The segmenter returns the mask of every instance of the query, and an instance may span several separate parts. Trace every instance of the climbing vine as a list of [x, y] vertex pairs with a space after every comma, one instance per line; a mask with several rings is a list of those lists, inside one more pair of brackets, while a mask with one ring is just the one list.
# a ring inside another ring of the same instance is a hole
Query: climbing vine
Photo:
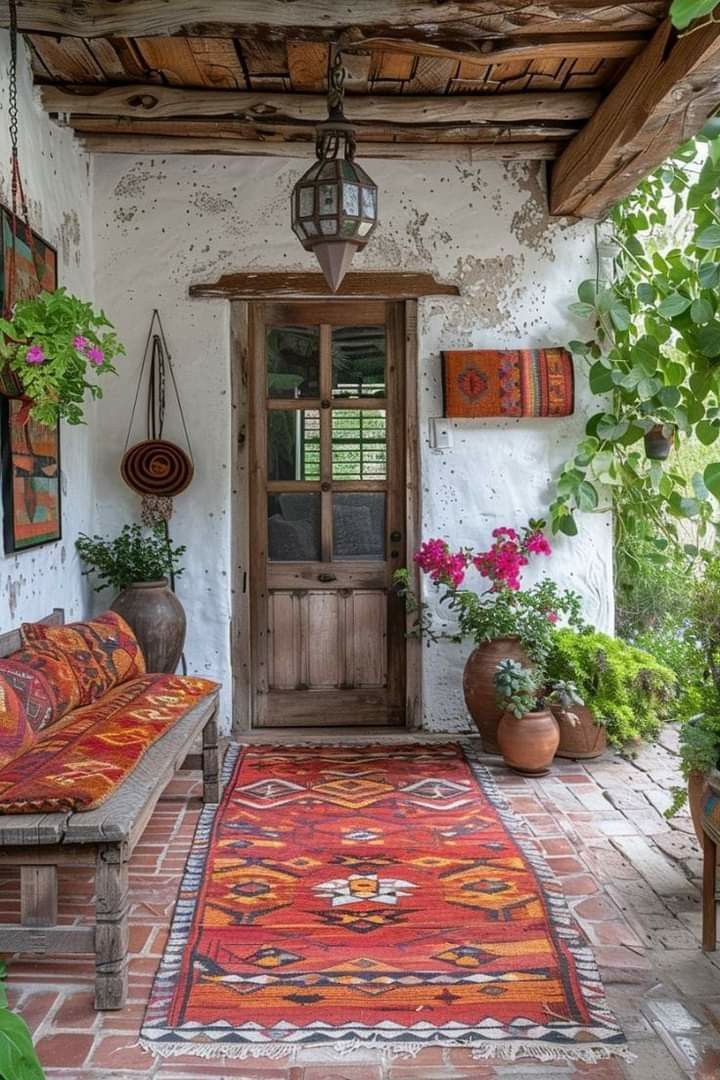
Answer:
[[696, 139], [685, 145], [611, 213], [611, 237], [599, 243], [599, 251], [610, 248], [612, 271], [602, 275], [599, 256], [595, 278], [581, 283], [572, 312], [591, 323], [589, 339], [569, 343], [574, 355], [588, 366], [590, 389], [598, 398], [598, 411], [588, 420], [585, 435], [562, 470], [551, 510], [552, 529], [572, 536], [577, 532], [576, 511], [596, 511], [613, 505], [616, 515], [616, 541], [620, 548], [647, 541], [659, 551], [679, 542], [694, 548], [715, 521], [720, 495], [720, 443], [717, 461], [689, 475], [672, 453], [666, 462], [649, 458], [643, 440], [650, 433], [669, 438], [677, 449], [683, 440], [693, 439], [706, 448], [716, 443], [720, 434], [720, 123], [713, 119]]
[[714, 11], [718, 6], [718, 0], [673, 0], [670, 10], [670, 16], [674, 26], [681, 30], [685, 29], [697, 19], [708, 16], [712, 19]]

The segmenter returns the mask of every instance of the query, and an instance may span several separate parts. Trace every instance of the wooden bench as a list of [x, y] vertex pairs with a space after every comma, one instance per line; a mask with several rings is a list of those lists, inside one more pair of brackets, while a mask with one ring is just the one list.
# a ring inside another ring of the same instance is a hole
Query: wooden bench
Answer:
[[[128, 862], [165, 787], [179, 769], [202, 766], [204, 802], [220, 801], [220, 764], [217, 723], [218, 693], [203, 700], [150, 747], [133, 772], [98, 809], [82, 812], [14, 815], [0, 815], [0, 860], [3, 866], [19, 866], [21, 885], [20, 924], [0, 923], [0, 953], [67, 954], [94, 953], [96, 959], [95, 1008], [105, 1010], [123, 1008], [127, 993], [128, 931]], [[57, 926], [58, 895], [57, 872], [58, 866], [95, 866], [95, 924], [82, 926]], [[0, 657], [8, 656], [22, 646], [18, 629], [0, 636]], [[41, 621], [57, 626], [65, 621], [62, 610], [58, 609]], [[202, 739], [202, 756], [188, 754], [199, 735]]]

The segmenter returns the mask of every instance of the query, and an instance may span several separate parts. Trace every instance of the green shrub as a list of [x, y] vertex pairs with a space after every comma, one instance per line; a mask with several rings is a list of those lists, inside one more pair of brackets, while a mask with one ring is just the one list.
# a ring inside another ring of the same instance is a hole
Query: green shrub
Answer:
[[4, 962], [0, 961], [0, 1080], [45, 1080], [43, 1071], [34, 1049], [30, 1033], [24, 1020], [9, 1010], [5, 984], [6, 968]]
[[668, 620], [664, 625], [649, 629], [637, 635], [632, 644], [650, 654], [660, 663], [674, 672], [677, 682], [677, 698], [672, 710], [672, 718], [685, 722], [705, 708], [707, 687], [704, 658], [696, 642], [690, 639], [687, 626], [677, 627]]
[[180, 562], [186, 550], [185, 546], [173, 548], [161, 525], [146, 532], [137, 524], [129, 525], [125, 524], [118, 536], [110, 540], [96, 535], [92, 538], [82, 533], [76, 542], [76, 548], [86, 567], [85, 574], [95, 574], [99, 583], [96, 592], [111, 586], [117, 590], [121, 590], [137, 582], [145, 582], [180, 576], [183, 572]]
[[594, 711], [597, 720], [606, 725], [609, 741], [618, 747], [635, 738], [652, 738], [667, 718], [676, 695], [676, 678], [673, 672], [648, 653], [621, 640], [599, 632], [577, 633], [566, 628], [555, 633], [546, 672], [550, 681], [570, 681], [576, 686], [586, 705]]

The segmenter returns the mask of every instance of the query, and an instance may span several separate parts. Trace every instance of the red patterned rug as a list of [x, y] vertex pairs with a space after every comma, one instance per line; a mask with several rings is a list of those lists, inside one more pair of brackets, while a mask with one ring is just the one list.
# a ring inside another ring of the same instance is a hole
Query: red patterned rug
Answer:
[[605, 1001], [592, 953], [570, 914], [559, 887], [516, 820], [505, 810], [488, 774], [465, 745], [257, 746], [231, 750], [226, 763], [227, 786], [219, 808], [208, 807], [201, 818], [179, 897], [169, 944], [152, 991], [141, 1042], [160, 1055], [281, 1057], [310, 1046], [351, 1053], [368, 1046], [411, 1055], [427, 1045], [470, 1046], [477, 1058], [596, 1061], [614, 1054], [627, 1056], [624, 1037]]

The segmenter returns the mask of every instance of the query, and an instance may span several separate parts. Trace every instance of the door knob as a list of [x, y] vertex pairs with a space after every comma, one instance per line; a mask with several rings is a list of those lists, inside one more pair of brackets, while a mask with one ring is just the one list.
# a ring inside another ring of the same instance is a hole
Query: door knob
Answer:
[[329, 583], [337, 580], [336, 576], [332, 574], [326, 573], [322, 573], [318, 575], [318, 581], [325, 583]]

